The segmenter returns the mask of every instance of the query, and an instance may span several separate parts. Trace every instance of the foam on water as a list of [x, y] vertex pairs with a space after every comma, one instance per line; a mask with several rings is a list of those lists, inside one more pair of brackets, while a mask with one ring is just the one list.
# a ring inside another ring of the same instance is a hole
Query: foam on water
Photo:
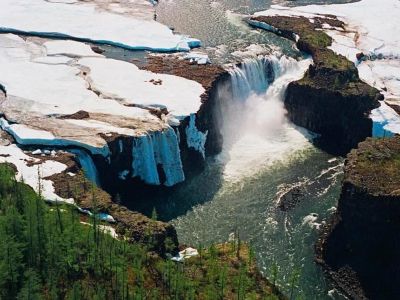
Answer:
[[274, 162], [286, 159], [293, 153], [311, 146], [310, 140], [313, 136], [306, 131], [298, 128], [288, 122], [284, 108], [283, 99], [287, 85], [294, 80], [300, 79], [311, 63], [311, 59], [306, 59], [299, 61], [284, 56], [279, 59], [275, 57], [264, 57], [257, 59], [248, 59], [243, 62], [240, 67], [234, 67], [230, 72], [232, 80], [232, 104], [225, 108], [223, 129], [224, 137], [224, 150], [218, 157], [219, 162], [225, 164], [224, 171], [224, 178], [228, 180], [239, 180], [246, 176], [252, 176], [265, 167], [271, 166]]

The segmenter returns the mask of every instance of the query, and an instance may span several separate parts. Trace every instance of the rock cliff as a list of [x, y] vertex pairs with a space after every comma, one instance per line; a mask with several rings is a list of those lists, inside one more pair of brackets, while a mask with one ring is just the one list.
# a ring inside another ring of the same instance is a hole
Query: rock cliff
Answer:
[[321, 135], [321, 146], [330, 152], [337, 154], [344, 154], [348, 152], [372, 133], [372, 122], [368, 117], [371, 110], [379, 106], [380, 95], [378, 91], [363, 82], [359, 79], [358, 72], [353, 63], [349, 61], [343, 56], [336, 54], [328, 48], [333, 41], [327, 34], [320, 30], [324, 24], [336, 27], [343, 27], [342, 22], [334, 18], [315, 18], [313, 23], [304, 17], [266, 16], [253, 17], [250, 21], [251, 25], [272, 31], [284, 37], [295, 41], [298, 48], [312, 56], [314, 63], [309, 69], [303, 79], [290, 83], [287, 89], [285, 104], [289, 117], [295, 124], [306, 128]]
[[345, 174], [338, 206], [338, 210], [331, 222], [325, 229], [316, 246], [317, 261], [323, 265], [326, 271], [338, 286], [349, 296], [354, 299], [396, 299], [400, 292], [399, 284], [400, 280], [400, 258], [399, 254], [400, 244], [400, 137], [393, 138], [379, 139], [370, 138], [359, 144], [358, 149], [354, 150], [348, 155], [345, 165]]

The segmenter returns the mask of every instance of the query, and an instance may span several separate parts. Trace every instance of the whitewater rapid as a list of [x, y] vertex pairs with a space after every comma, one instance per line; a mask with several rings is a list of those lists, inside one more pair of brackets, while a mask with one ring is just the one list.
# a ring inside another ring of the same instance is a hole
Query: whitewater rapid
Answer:
[[224, 146], [222, 153], [217, 157], [217, 161], [225, 166], [223, 174], [225, 180], [234, 181], [253, 175], [276, 162], [285, 160], [297, 151], [312, 147], [311, 140], [312, 134], [301, 128], [296, 127], [287, 120], [283, 101], [287, 85], [292, 81], [301, 79], [307, 69], [312, 62], [311, 58], [305, 58], [299, 61], [283, 56], [279, 58], [274, 56], [267, 56], [258, 58], [247, 59], [239, 66], [235, 66], [230, 70], [232, 89], [232, 99], [229, 106], [224, 108], [224, 122], [223, 126]]

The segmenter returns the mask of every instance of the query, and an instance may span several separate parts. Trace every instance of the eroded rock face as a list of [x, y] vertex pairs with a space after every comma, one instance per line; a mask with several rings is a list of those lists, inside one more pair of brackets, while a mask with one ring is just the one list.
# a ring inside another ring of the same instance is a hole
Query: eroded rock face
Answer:
[[363, 93], [347, 94], [332, 90], [325, 85], [330, 83], [328, 82], [319, 86], [302, 80], [289, 84], [285, 100], [285, 106], [288, 112], [289, 117], [293, 123], [306, 128], [314, 132], [321, 134], [321, 146], [330, 152], [337, 154], [344, 154], [348, 152], [367, 137], [371, 136], [373, 123], [367, 114], [378, 104], [373, 95]]
[[[205, 87], [206, 91], [202, 96], [202, 104], [198, 112], [195, 117], [189, 117], [184, 120], [179, 128], [180, 136], [181, 156], [185, 172], [188, 175], [201, 171], [204, 167], [204, 157], [216, 155], [222, 151], [223, 142], [222, 127], [223, 120], [222, 111], [223, 100], [219, 94], [219, 87], [229, 85], [230, 83], [230, 76], [228, 72], [220, 70], [221, 71], [209, 87]], [[193, 147], [192, 143], [188, 142], [188, 132], [190, 135], [190, 128], [193, 128], [193, 124], [198, 131], [204, 134], [205, 142], [202, 147], [205, 151], [199, 151], [197, 146]]]
[[336, 284], [352, 298], [357, 299], [396, 299], [400, 292], [399, 284], [400, 280], [400, 186], [400, 137], [385, 139], [368, 139], [359, 145], [358, 149], [353, 151], [348, 155], [345, 166], [345, 175], [337, 213], [329, 226], [321, 237], [316, 246], [317, 254], [317, 261], [321, 263]]

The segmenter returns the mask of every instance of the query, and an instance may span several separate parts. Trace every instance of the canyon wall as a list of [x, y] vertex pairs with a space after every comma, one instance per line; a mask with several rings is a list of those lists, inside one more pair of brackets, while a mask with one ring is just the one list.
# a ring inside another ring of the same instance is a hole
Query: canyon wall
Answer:
[[377, 106], [377, 102], [374, 96], [359, 90], [355, 93], [348, 93], [338, 90], [331, 89], [329, 81], [321, 83], [321, 85], [315, 85], [304, 79], [289, 84], [285, 100], [285, 104], [290, 120], [297, 125], [301, 126], [321, 135], [320, 143], [321, 147], [331, 153], [342, 155], [347, 153], [359, 143], [372, 134], [373, 121], [368, 117], [370, 111]]
[[400, 137], [377, 139], [369, 138], [364, 142], [360, 143], [358, 149], [354, 150], [348, 155], [345, 165], [345, 173], [337, 211], [330, 223], [323, 232], [316, 246], [317, 262], [319, 262], [338, 287], [353, 299], [394, 299], [398, 297], [400, 290], [398, 283], [400, 282], [400, 189]]

